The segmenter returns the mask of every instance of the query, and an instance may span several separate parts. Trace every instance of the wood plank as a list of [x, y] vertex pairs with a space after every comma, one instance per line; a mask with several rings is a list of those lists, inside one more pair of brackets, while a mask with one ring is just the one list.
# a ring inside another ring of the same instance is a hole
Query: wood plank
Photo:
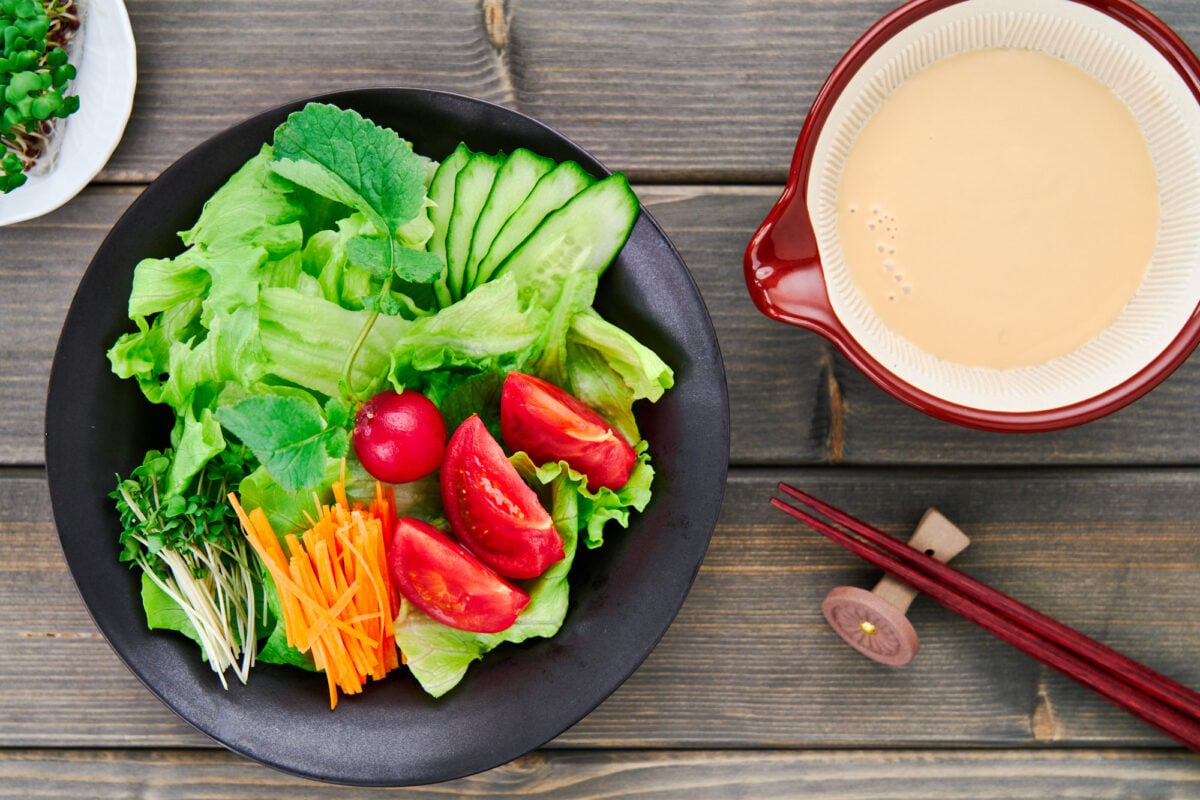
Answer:
[[249, 116], [295, 99], [349, 88], [411, 85], [452, 90], [500, 103], [512, 98], [507, 79], [494, 47], [488, 40], [479, 0], [451, 0], [405, 9], [385, 0], [349, 4], [332, 0], [309, 1], [279, 0], [190, 3], [179, 0], [130, 0], [126, 3], [138, 48], [139, 80], [133, 114], [124, 138], [99, 180], [144, 183], [195, 145]]
[[1200, 756], [1175, 751], [1155, 752], [1116, 750], [971, 751], [961, 750], [921, 752], [899, 751], [541, 751], [482, 774], [433, 786], [396, 789], [336, 787], [283, 775], [224, 751], [186, 750], [164, 751], [0, 750], [0, 798], [54, 797], [60, 800], [100, 800], [135, 797], [248, 800], [275, 798], [338, 800], [383, 797], [425, 798], [468, 797], [474, 798], [513, 797], [595, 800], [614, 797], [681, 798], [705, 800], [752, 797], [762, 800], [807, 797], [854, 800], [999, 800], [1036, 797], [1136, 798], [1194, 797], [1200, 790]]
[[[803, 117], [826, 75], [856, 38], [896, 3], [892, 0], [700, 0], [683, 4], [667, 0], [607, 6], [584, 0], [452, 0], [405, 11], [386, 0], [366, 0], [350, 5], [329, 0], [185, 3], [180, 0], [131, 0], [127, 3], [139, 49], [139, 86], [128, 134], [101, 179], [144, 183], [201, 140], [254, 113], [303, 96], [361, 86], [414, 85], [471, 94], [525, 111], [566, 133], [614, 168], [628, 171], [639, 180], [783, 183]], [[1143, 4], [1174, 26], [1193, 48], [1200, 48], [1200, 22], [1190, 0], [1148, 0]]]
[[[1189, 685], [1200, 686], [1200, 595], [1197, 591], [1200, 472], [1189, 470], [976, 471], [734, 470], [716, 533], [692, 592], [673, 626], [642, 667], [610, 699], [556, 741], [555, 747], [737, 747], [1023, 745], [1052, 743], [1105, 746], [1169, 744], [1159, 734], [922, 597], [910, 611], [924, 648], [911, 665], [897, 670], [881, 667], [850, 650], [826, 626], [818, 608], [827, 590], [839, 585], [872, 586], [878, 573], [766, 505], [777, 480], [788, 479], [895, 534], [906, 535], [926, 506], [936, 505], [975, 539], [957, 563], [967, 571]], [[0, 480], [0, 688], [0, 747], [204, 746], [209, 743], [172, 715], [126, 671], [94, 628], [73, 587], [57, 548], [43, 477], [35, 471], [8, 470]]]
[[[712, 316], [725, 360], [731, 402], [732, 462], [743, 466], [831, 463], [876, 464], [1200, 464], [1200, 418], [1193, 411], [1200, 388], [1200, 358], [1192, 358], [1162, 386], [1126, 410], [1098, 422], [1067, 431], [1031, 436], [989, 434], [938, 422], [891, 399], [850, 366], [820, 337], [764, 318], [750, 302], [741, 275], [742, 252], [750, 235], [778, 195], [774, 188], [638, 186], [649, 211], [669, 235], [691, 269]], [[134, 187], [93, 187], [48, 217], [0, 229], [0, 338], [0, 389], [6, 400], [0, 407], [0, 464], [41, 464], [45, 391], [58, 333], [79, 279], [104, 235], [141, 189]]]
[[80, 278], [102, 240], [120, 215], [140, 192], [140, 187], [106, 187], [85, 190], [81, 195], [48, 216], [0, 229], [0, 323], [0, 394], [5, 398], [0, 411], [0, 464], [39, 465], [44, 462], [43, 437], [46, 394], [53, 355], [66, 314]]

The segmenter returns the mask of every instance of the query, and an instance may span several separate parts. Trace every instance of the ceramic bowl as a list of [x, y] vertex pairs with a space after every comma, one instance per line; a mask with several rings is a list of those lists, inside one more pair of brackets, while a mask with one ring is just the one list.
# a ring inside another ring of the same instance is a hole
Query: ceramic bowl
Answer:
[[[1179, 36], [1152, 14], [1129, 0], [913, 0], [880, 19], [845, 54], [818, 93], [799, 136], [786, 189], [748, 245], [743, 264], [751, 297], [766, 316], [823, 334], [859, 369], [893, 396], [937, 418], [977, 428], [1016, 432], [1051, 430], [1087, 422], [1121, 408], [1153, 388], [1187, 358], [1200, 336], [1200, 223], [1193, 212], [1200, 202], [1200, 63]], [[838, 243], [836, 197], [847, 144], [896, 87], [927, 66], [961, 52], [986, 48], [1018, 48], [1042, 51], [1079, 67], [1110, 88], [1130, 110], [1147, 143], [1159, 188], [1160, 222], [1157, 244], [1141, 285], [1112, 325], [1078, 349], [1043, 364], [1002, 369], [967, 366], [936, 358], [885, 327], [848, 275]]]
[[69, 89], [81, 99], [79, 111], [56, 123], [62, 127], [56, 135], [61, 137], [54, 159], [45, 169], [32, 171], [24, 185], [9, 193], [0, 195], [0, 225], [12, 224], [42, 216], [58, 208], [76, 196], [105, 166], [121, 140], [131, 114], [137, 78], [136, 47], [127, 12], [122, 0], [88, 0], [80, 5], [83, 12], [78, 55], [72, 57], [79, 73]]

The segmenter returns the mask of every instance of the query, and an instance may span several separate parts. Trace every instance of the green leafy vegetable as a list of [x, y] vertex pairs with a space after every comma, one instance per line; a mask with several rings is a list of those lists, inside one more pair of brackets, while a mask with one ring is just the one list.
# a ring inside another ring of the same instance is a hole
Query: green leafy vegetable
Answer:
[[284, 491], [295, 493], [318, 484], [324, 476], [329, 458], [339, 458], [347, 453], [348, 437], [344, 428], [347, 412], [336, 400], [331, 400], [323, 413], [311, 395], [300, 393], [251, 396], [232, 405], [219, 407], [216, 418], [247, 445]]
[[[514, 365], [537, 340], [539, 315], [534, 309], [522, 309], [515, 282], [510, 278], [487, 284], [457, 303], [431, 315], [412, 320], [395, 317], [379, 317], [361, 344], [350, 378], [361, 391], [373, 394], [389, 377], [397, 391], [407, 386], [431, 389], [445, 386], [441, 379], [465, 380], [469, 375], [504, 364]], [[339, 395], [344, 354], [355, 345], [355, 337], [370, 312], [351, 310], [320, 297], [289, 289], [263, 289], [260, 300], [260, 337], [268, 370], [273, 375], [327, 396]]]
[[184, 494], [165, 494], [165, 481], [171, 469], [173, 452], [148, 451], [144, 460], [112, 493], [122, 523], [120, 560], [142, 569], [142, 596], [149, 627], [178, 630], [199, 643], [204, 657], [225, 686], [225, 672], [231, 669], [243, 684], [253, 663], [260, 607], [258, 571], [250, 557], [235, 514], [223, 500], [248, 470], [239, 452], [228, 449], [210, 463]]
[[[272, 170], [273, 149], [265, 144], [256, 155], [245, 163], [205, 204], [199, 217], [192, 228], [179, 234], [182, 242], [189, 247], [199, 246], [209, 255], [238, 250], [253, 249], [264, 251], [267, 257], [279, 258], [299, 248], [304, 236], [304, 224], [310, 221], [314, 213], [290, 182], [276, 175]], [[228, 278], [234, 274], [223, 272], [219, 277]], [[194, 251], [189, 251], [192, 258], [198, 254]]]
[[331, 105], [311, 103], [292, 115], [275, 133], [273, 170], [294, 182], [367, 215], [381, 232], [396, 232], [401, 225], [416, 216], [424, 204], [427, 175], [424, 161], [413, 152], [411, 145], [389, 131], [365, 119], [355, 111], [341, 109]]
[[275, 133], [273, 170], [282, 176], [326, 198], [345, 205], [364, 215], [375, 229], [374, 235], [362, 234], [347, 242], [348, 260], [384, 281], [341, 371], [342, 390], [348, 397], [356, 397], [350, 380], [354, 362], [379, 313], [397, 315], [404, 305], [390, 294], [394, 279], [415, 283], [431, 283], [441, 275], [441, 264], [430, 254], [404, 256], [404, 226], [425, 208], [428, 173], [424, 162], [412, 150], [411, 145], [392, 132], [375, 125], [354, 111], [346, 111], [330, 105], [311, 103], [292, 115]]
[[67, 94], [67, 85], [76, 75], [76, 67], [69, 63], [66, 47], [79, 25], [74, 0], [0, 0], [0, 29], [3, 48], [0, 54], [0, 144], [6, 153], [0, 160], [0, 192], [9, 192], [27, 181], [26, 171], [43, 155], [51, 120], [65, 118], [80, 108], [79, 96]]
[[628, 527], [631, 511], [643, 511], [650, 500], [654, 471], [650, 463], [647, 443], [643, 439], [634, 447], [638, 456], [628, 482], [616, 491], [604, 487], [594, 492], [588, 489], [586, 477], [572, 469], [564, 462], [537, 465], [522, 451], [509, 458], [526, 479], [545, 485], [556, 486], [559, 494], [567, 495], [572, 501], [570, 517], [564, 517], [564, 525], [568, 520], [585, 533], [584, 543], [590, 550], [603, 545], [604, 528], [607, 522], [614, 521], [622, 527]]
[[641, 439], [633, 413], [633, 404], [639, 400], [657, 401], [674, 383], [673, 371], [654, 351], [639, 342], [630, 334], [602, 318], [594, 309], [587, 309], [573, 317], [566, 339], [565, 384], [571, 393], [605, 417], [632, 443]]
[[263, 509], [274, 530], [281, 531], [302, 530], [307, 524], [312, 511], [314, 493], [323, 503], [329, 500], [329, 488], [340, 475], [341, 462], [330, 459], [321, 482], [310, 492], [288, 492], [273, 480], [269, 472], [261, 465], [244, 478], [238, 488], [238, 493], [244, 506]]
[[[522, 453], [511, 460], [547, 501], [569, 556], [525, 586], [533, 598], [511, 629], [493, 635], [463, 634], [408, 608], [394, 626], [411, 671], [432, 695], [442, 695], [461, 680], [471, 662], [502, 643], [556, 634], [566, 614], [569, 571], [577, 546], [599, 547], [610, 521], [626, 527], [631, 513], [646, 508], [654, 472], [633, 415], [635, 402], [657, 400], [673, 381], [672, 371], [654, 352], [592, 309], [599, 277], [628, 235], [640, 207], [623, 176], [594, 181], [576, 164], [572, 170], [546, 169], [546, 191], [522, 190], [537, 202], [488, 197], [485, 211], [516, 205], [520, 226], [492, 224], [499, 247], [493, 264], [461, 285], [465, 294], [455, 302], [448, 288], [445, 238], [456, 173], [470, 153], [462, 146], [440, 167], [413, 152], [408, 142], [352, 112], [311, 103], [277, 128], [273, 139], [208, 200], [194, 226], [180, 234], [185, 249], [173, 259], [145, 259], [136, 266], [128, 312], [136, 329], [120, 337], [108, 353], [115, 374], [136, 380], [149, 401], [170, 406], [176, 419], [167, 452], [152, 452], [114, 494], [125, 526], [122, 559], [143, 567], [143, 602], [149, 625], [192, 637], [219, 673], [234, 665], [243, 681], [257, 641], [259, 660], [313, 669], [312, 660], [287, 645], [277, 591], [259, 567], [245, 564], [246, 546], [223, 494], [235, 485], [245, 508], [261, 509], [279, 534], [308, 528], [314, 494], [326, 503], [341, 478], [351, 499], [371, 496], [374, 486], [347, 446], [357, 399], [388, 387], [418, 389], [436, 403], [450, 427], [476, 413], [497, 432], [500, 388], [508, 371], [531, 371], [563, 387], [608, 418], [635, 446], [638, 458], [626, 487], [589, 492], [584, 478], [562, 464], [534, 464]], [[395, 488], [399, 512], [445, 526], [439, 483], [435, 478]], [[211, 606], [199, 586], [220, 586], [227, 604], [236, 585], [250, 587], [237, 608]], [[456, 252], [469, 239], [462, 226]]]

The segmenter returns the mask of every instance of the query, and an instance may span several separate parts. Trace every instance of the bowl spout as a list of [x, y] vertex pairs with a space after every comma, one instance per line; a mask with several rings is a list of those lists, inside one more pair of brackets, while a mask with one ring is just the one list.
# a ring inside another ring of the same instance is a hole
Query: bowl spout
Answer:
[[744, 278], [752, 299], [762, 313], [773, 319], [813, 331], [837, 343], [841, 341], [845, 333], [831, 305], [812, 224], [800, 194], [793, 185], [789, 185], [749, 243], [744, 256]]

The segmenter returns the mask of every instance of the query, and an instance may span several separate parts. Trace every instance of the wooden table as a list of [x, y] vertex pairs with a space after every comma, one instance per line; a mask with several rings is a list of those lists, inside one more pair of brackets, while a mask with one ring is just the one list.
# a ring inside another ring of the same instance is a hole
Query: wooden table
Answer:
[[[126, 138], [96, 182], [60, 211], [0, 232], [0, 798], [365, 797], [389, 793], [309, 784], [226, 753], [173, 715], [127, 672], [90, 621], [62, 561], [49, 508], [41, 445], [46, 384], [58, 332], [78, 280], [105, 233], [148, 181], [193, 145], [246, 116], [297, 97], [353, 86], [409, 85], [448, 89], [508, 105], [541, 118], [631, 177], [646, 207], [677, 244], [702, 290], [721, 340], [732, 403], [731, 467], [724, 508], [703, 567], [679, 618], [641, 669], [602, 706], [541, 751], [475, 778], [394, 794], [415, 797], [469, 796], [759, 798], [810, 796], [857, 798], [1200, 797], [1200, 759], [922, 597], [911, 610], [924, 647], [912, 665], [895, 671], [867, 661], [836, 640], [819, 613], [820, 600], [833, 585], [872, 585], [876, 572], [767, 507], [775, 482], [786, 478], [902, 536], [928, 506], [937, 506], [974, 538], [960, 567], [1189, 685], [1200, 683], [1200, 360], [1195, 357], [1146, 399], [1102, 421], [1064, 432], [1032, 436], [984, 434], [933, 421], [885, 396], [817, 337], [761, 318], [749, 300], [740, 276], [743, 246], [782, 188], [796, 134], [815, 91], [838, 57], [892, 0], [782, 0], [600, 3], [593, 0], [444, 0], [437, 3], [305, 0], [128, 0], [139, 51], [139, 87]], [[1200, 45], [1200, 9], [1193, 0], [1145, 0], [1194, 47]]]

